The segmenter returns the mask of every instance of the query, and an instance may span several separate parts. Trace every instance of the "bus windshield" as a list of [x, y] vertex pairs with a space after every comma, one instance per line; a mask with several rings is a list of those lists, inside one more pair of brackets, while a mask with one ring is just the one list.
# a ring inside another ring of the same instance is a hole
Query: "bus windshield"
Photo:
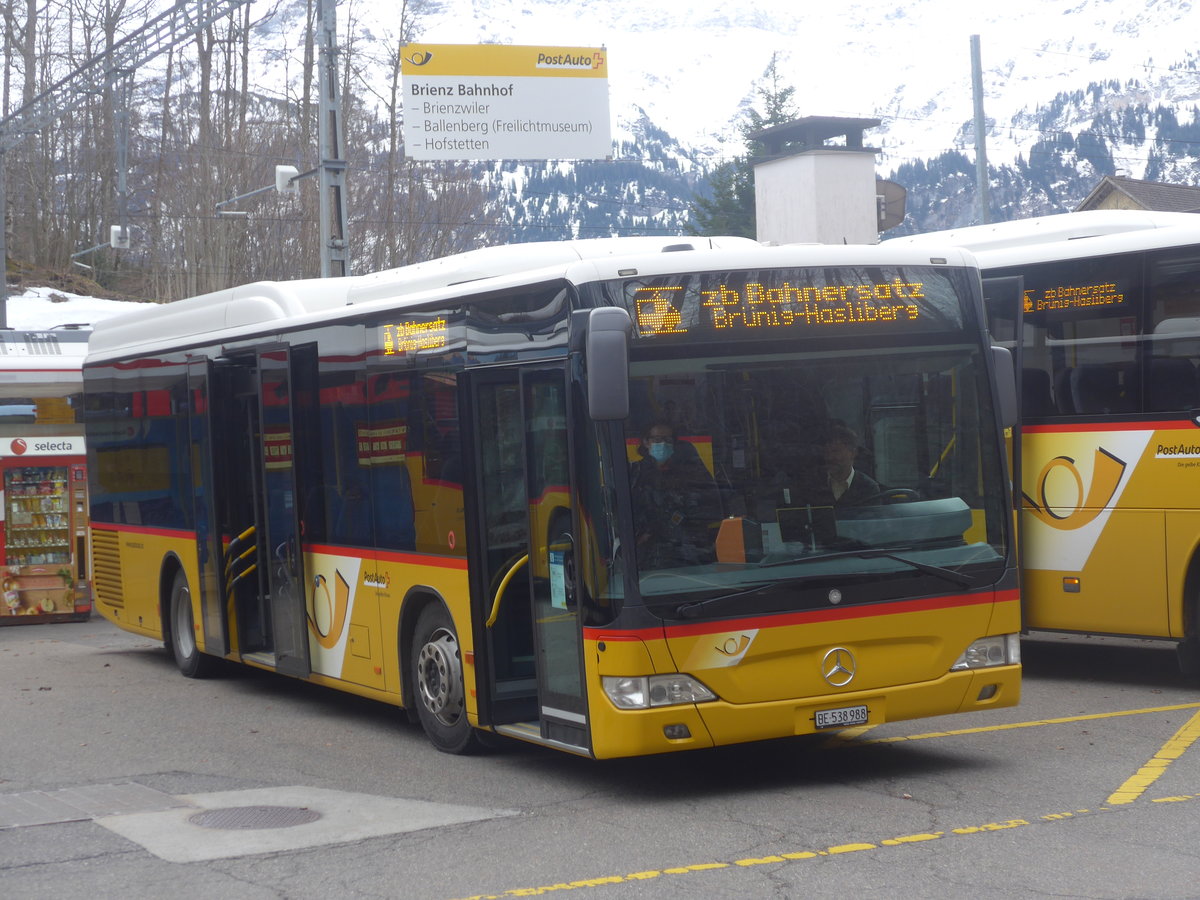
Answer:
[[637, 580], [644, 603], [668, 618], [722, 616], [823, 607], [959, 591], [993, 583], [1004, 571], [1008, 536], [1002, 490], [985, 491], [982, 486], [1005, 483], [981, 350], [960, 332], [957, 339], [838, 342], [836, 349], [809, 341], [792, 351], [735, 342], [725, 355], [679, 353], [668, 358], [634, 359], [630, 367], [632, 413], [625, 426]]

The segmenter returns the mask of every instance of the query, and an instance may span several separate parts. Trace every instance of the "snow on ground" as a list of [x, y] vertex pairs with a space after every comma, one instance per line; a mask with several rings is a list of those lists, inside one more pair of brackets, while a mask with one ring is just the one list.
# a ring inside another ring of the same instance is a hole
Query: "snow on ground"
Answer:
[[48, 330], [58, 326], [73, 324], [94, 324], [99, 321], [122, 313], [143, 308], [145, 304], [136, 302], [111, 300], [78, 295], [48, 287], [27, 288], [24, 293], [10, 295], [7, 300], [6, 315], [8, 328], [16, 330]]

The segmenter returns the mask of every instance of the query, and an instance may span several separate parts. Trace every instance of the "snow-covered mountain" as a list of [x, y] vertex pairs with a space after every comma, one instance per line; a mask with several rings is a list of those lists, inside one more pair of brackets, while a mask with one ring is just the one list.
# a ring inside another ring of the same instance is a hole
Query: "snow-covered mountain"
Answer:
[[[1001, 4], [964, 3], [960, 0], [855, 0], [837, 4], [796, 0], [690, 0], [686, 3], [637, 0], [442, 0], [440, 12], [420, 20], [418, 40], [434, 43], [501, 43], [606, 47], [609, 53], [610, 93], [616, 135], [631, 133], [642, 116], [703, 156], [738, 154], [742, 148], [736, 125], [773, 55], [785, 86], [795, 86], [798, 114], [881, 118], [883, 127], [868, 133], [869, 142], [881, 148], [880, 171], [956, 148], [973, 149], [970, 35], [980, 35], [989, 160], [1009, 163], [1046, 133], [1036, 119], [1037, 109], [1059, 94], [1103, 82], [1139, 82], [1141, 94], [1178, 109], [1192, 106], [1200, 97], [1195, 38], [1200, 32], [1200, 11], [1191, 0], [1010, 0]], [[1145, 156], [1132, 155], [1126, 167], [1136, 176]], [[357, 21], [365, 27], [372, 17], [359, 13]]]
[[[793, 88], [796, 115], [881, 119], [866, 141], [880, 150], [875, 170], [907, 188], [908, 218], [894, 233], [968, 225], [976, 214], [970, 36], [980, 35], [993, 214], [1002, 219], [1073, 209], [1107, 173], [1200, 185], [1200, 0], [1009, 0], [1004, 4], [972, 4], [957, 0], [845, 0], [840, 4], [782, 0], [426, 0], [338, 0], [337, 15], [352, 140], [348, 140], [350, 215], [356, 270], [398, 265], [472, 245], [622, 234], [683, 234], [695, 225], [695, 200], [709, 196], [715, 165], [746, 153], [741, 134], [747, 108], [764, 111], [762, 91]], [[412, 166], [420, 177], [399, 187], [389, 179], [397, 167], [389, 80], [402, 36], [426, 43], [499, 43], [607, 48], [614, 145], [612, 161], [490, 160], [457, 166], [448, 182], [470, 186], [460, 201], [474, 211], [441, 219], [440, 165]], [[164, 226], [141, 231], [120, 272], [132, 281], [179, 257], [209, 252], [189, 245], [196, 202], [190, 177], [173, 193], [148, 176], [175, 162], [159, 156], [163, 129], [186, 147], [201, 93], [201, 68], [183, 52], [172, 69], [161, 58], [138, 73], [137, 102], [143, 106], [130, 172], [132, 211]], [[184, 163], [189, 174], [208, 170], [244, 190], [281, 161], [309, 170], [316, 162], [313, 136], [297, 128], [308, 0], [279, 0], [252, 5], [250, 115], [262, 145], [248, 155], [242, 145], [223, 147], [219, 162]], [[275, 239], [241, 242], [229, 276], [239, 281], [299, 275], [288, 253], [273, 253]], [[55, 246], [91, 247], [111, 225], [99, 201], [68, 217]], [[282, 211], [287, 240], [303, 245], [303, 210]], [[167, 96], [181, 111], [169, 120], [160, 114]], [[206, 228], [220, 238], [233, 227], [224, 221]], [[763, 77], [772, 65], [778, 81], [768, 86]], [[175, 0], [151, 0], [156, 10]]]

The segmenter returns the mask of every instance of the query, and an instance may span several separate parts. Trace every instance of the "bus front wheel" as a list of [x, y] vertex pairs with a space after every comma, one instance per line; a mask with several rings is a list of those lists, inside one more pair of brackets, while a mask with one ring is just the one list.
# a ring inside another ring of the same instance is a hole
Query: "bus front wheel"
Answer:
[[479, 746], [475, 732], [468, 721], [465, 706], [465, 692], [461, 653], [453, 623], [446, 609], [439, 603], [433, 603], [421, 611], [416, 624], [410, 656], [416, 708], [422, 725], [431, 743], [442, 752], [459, 754], [473, 751]]
[[1200, 637], [1192, 636], [1177, 645], [1177, 657], [1180, 670], [1183, 675], [1192, 681], [1200, 681]]
[[199, 651], [195, 636], [191, 594], [186, 576], [182, 570], [175, 575], [169, 599], [169, 643], [178, 668], [184, 676], [192, 678], [203, 678], [213, 673], [214, 660]]

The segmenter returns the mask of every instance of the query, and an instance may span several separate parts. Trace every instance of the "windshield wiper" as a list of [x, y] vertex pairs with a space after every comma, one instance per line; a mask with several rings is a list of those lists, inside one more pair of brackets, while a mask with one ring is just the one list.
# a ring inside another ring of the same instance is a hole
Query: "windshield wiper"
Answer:
[[[887, 548], [865, 549], [838, 551], [791, 559], [764, 564], [759, 568], [769, 568], [784, 565], [794, 565], [843, 558], [887, 558], [909, 566], [921, 572], [963, 587], [975, 587], [976, 579], [953, 570], [917, 561]], [[762, 582], [745, 589], [683, 604], [675, 608], [675, 615], [684, 618], [696, 617], [709, 607], [760, 593], [769, 588], [782, 586], [789, 583], [792, 579], [781, 581]], [[837, 573], [843, 577], [866, 573]]]
[[898, 551], [903, 548], [880, 548], [874, 549], [864, 548], [860, 549], [831, 552], [803, 557], [797, 557], [765, 564], [759, 568], [766, 568], [787, 565], [805, 564], [811, 562], [853, 557], [866, 559], [873, 558], [885, 558], [900, 562], [922, 572], [964, 587], [973, 587], [976, 583], [975, 579], [953, 570], [921, 562], [902, 555]]
[[775, 581], [757, 583], [751, 587], [728, 594], [723, 594], [702, 600], [688, 602], [675, 607], [675, 615], [684, 618], [691, 618], [696, 616], [703, 610], [712, 605], [757, 594], [768, 588], [780, 586], [783, 582]]

